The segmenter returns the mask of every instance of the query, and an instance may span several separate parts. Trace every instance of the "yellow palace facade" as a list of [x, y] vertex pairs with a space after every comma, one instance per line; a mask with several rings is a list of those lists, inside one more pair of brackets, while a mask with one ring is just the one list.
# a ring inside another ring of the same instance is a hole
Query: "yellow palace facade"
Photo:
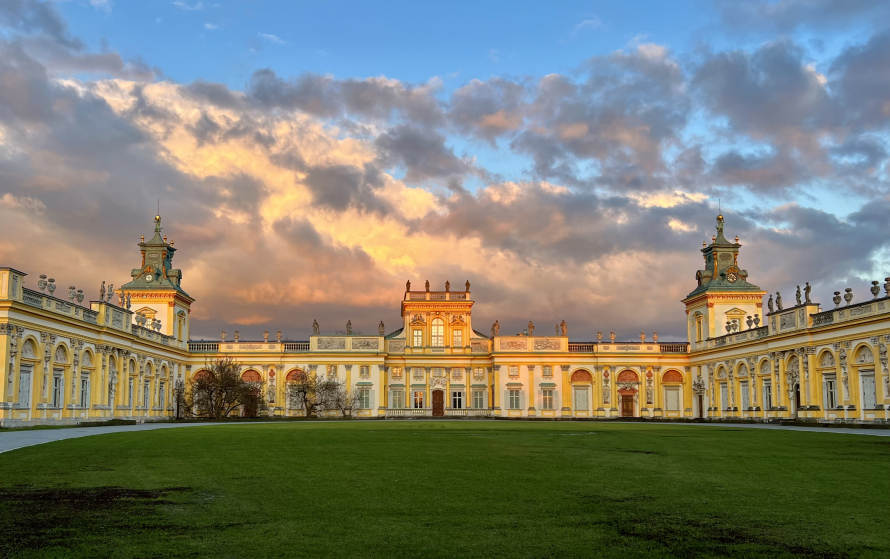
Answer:
[[247, 341], [222, 334], [220, 341], [189, 341], [189, 312], [194, 300], [182, 289], [182, 271], [171, 267], [175, 249], [162, 235], [158, 216], [152, 240], [139, 242], [142, 264], [131, 271], [131, 281], [117, 288], [102, 286], [99, 299], [84, 304], [81, 291], [56, 287], [54, 279], [41, 276], [34, 287], [26, 287], [26, 273], [0, 266], [0, 361], [4, 366], [0, 391], [0, 424], [5, 427], [40, 424], [70, 424], [118, 419], [154, 421], [175, 417], [176, 394], [213, 359], [227, 354], [243, 364], [242, 378], [263, 383], [271, 415], [299, 416], [304, 413], [287, 398], [287, 381], [302, 372], [336, 378], [360, 394], [357, 416], [369, 418], [476, 417], [575, 419], [635, 418], [774, 421], [784, 419], [855, 423], [890, 422], [890, 374], [886, 350], [890, 339], [890, 279], [882, 286], [875, 281], [867, 300], [854, 303], [851, 291], [836, 294], [828, 311], [810, 301], [808, 285], [789, 308], [770, 295], [764, 312], [764, 291], [747, 281], [748, 275], [738, 264], [740, 244], [724, 238], [722, 216], [718, 216], [717, 235], [701, 250], [705, 266], [695, 274], [696, 286], [684, 300], [688, 341], [667, 343], [641, 333], [638, 341], [622, 342], [598, 334], [595, 342], [571, 342], [565, 323], [543, 332], [530, 323], [523, 335], [501, 336], [497, 321], [485, 334], [474, 329], [471, 286], [413, 289], [408, 282], [400, 305], [402, 325], [388, 334], [381, 323], [377, 334], [322, 334], [316, 324], [308, 341], [257, 340]]

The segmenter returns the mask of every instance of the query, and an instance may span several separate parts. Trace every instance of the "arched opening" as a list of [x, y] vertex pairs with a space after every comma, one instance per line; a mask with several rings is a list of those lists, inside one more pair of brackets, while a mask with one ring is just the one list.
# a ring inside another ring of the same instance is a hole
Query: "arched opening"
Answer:
[[683, 382], [682, 374], [677, 371], [671, 370], [664, 373], [662, 381], [668, 383]]
[[580, 369], [573, 372], [571, 376], [571, 382], [575, 384], [572, 388], [573, 408], [575, 412], [583, 412], [579, 415], [584, 416], [591, 410], [591, 386], [593, 379], [592, 375], [588, 370]]
[[305, 372], [301, 369], [294, 369], [287, 373], [285, 378], [285, 382], [297, 382], [305, 378]]
[[203, 369], [198, 371], [192, 376], [192, 380], [196, 381], [202, 379], [211, 379], [215, 376], [209, 370]]
[[258, 383], [262, 382], [262, 379], [260, 375], [257, 371], [251, 369], [244, 372], [241, 376], [242, 380], [247, 382]]
[[431, 347], [444, 347], [444, 321], [440, 318], [435, 318], [431, 324]]
[[665, 412], [678, 414], [681, 411], [683, 398], [682, 391], [680, 384], [683, 380], [682, 374], [675, 370], [669, 370], [663, 374], [662, 379], [664, 398], [663, 408]]
[[592, 382], [592, 376], [590, 372], [582, 369], [574, 371], [571, 377], [571, 382]]
[[639, 383], [639, 376], [635, 371], [629, 370], [624, 370], [619, 373], [616, 380], [620, 403], [620, 417], [635, 417], [639, 391], [637, 387]]
[[440, 390], [434, 390], [432, 393], [432, 416], [444, 416], [444, 391]]

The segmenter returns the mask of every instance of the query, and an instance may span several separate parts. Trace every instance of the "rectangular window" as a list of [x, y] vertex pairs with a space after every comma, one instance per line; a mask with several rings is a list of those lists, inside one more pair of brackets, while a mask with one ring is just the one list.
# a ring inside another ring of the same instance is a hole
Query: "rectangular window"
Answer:
[[[161, 382], [159, 386], [159, 407], [164, 410], [165, 407], [165, 383]], [[269, 401], [274, 403], [274, 391], [272, 391], [272, 397]]]
[[395, 409], [404, 409], [404, 392], [400, 390], [392, 391], [392, 407]]
[[19, 382], [18, 405], [25, 407], [30, 407], [31, 378], [31, 372], [32, 370], [30, 366], [21, 366], [19, 374]]
[[772, 402], [771, 385], [770, 381], [764, 381], [763, 388], [763, 403], [764, 409], [768, 409], [772, 408]]
[[834, 377], [825, 379], [825, 409], [833, 409], [837, 408], [837, 398], [836, 379]]
[[575, 411], [589, 411], [588, 394], [588, 390], [586, 386], [582, 388], [574, 388], [575, 404]]
[[462, 334], [462, 330], [456, 328], [453, 333], [453, 347], [458, 348], [463, 347]]
[[862, 408], [870, 410], [875, 409], [876, 405], [876, 392], [875, 375], [861, 375], [862, 389]]
[[89, 382], [88, 378], [81, 378], [81, 388], [80, 403], [83, 408], [88, 408], [90, 404], [89, 399]]
[[53, 378], [52, 408], [58, 408], [62, 407], [62, 391], [63, 377], [56, 373]]
[[394, 379], [398, 379], [402, 378], [402, 368], [398, 367], [394, 367], [390, 370], [392, 371], [392, 376]]
[[703, 337], [702, 320], [701, 318], [697, 318], [696, 321], [696, 340], [697, 342], [701, 342]]
[[336, 365], [329, 365], [328, 364], [327, 369], [328, 376], [332, 377], [336, 377], [338, 373], [338, 366]]
[[553, 375], [553, 370], [552, 366], [544, 365], [543, 368], [543, 376], [546, 377], [552, 377]]
[[554, 410], [554, 404], [553, 402], [554, 398], [553, 393], [554, 395], [554, 390], [542, 390], [542, 405], [543, 409], [548, 410]]
[[680, 411], [680, 391], [679, 387], [669, 387], [665, 389], [665, 409], [668, 411]]
[[422, 329], [413, 329], [413, 347], [423, 347], [423, 338]]
[[508, 369], [508, 375], [511, 377], [518, 377], [519, 375], [519, 367], [517, 366], [509, 366]]
[[130, 378], [128, 384], [128, 406], [131, 410], [133, 408], [134, 392], [134, 382], [132, 378]]
[[474, 367], [474, 379], [477, 380], [483, 380], [484, 376], [484, 368], [480, 367], [476, 367], [475, 369]]
[[148, 408], [150, 400], [150, 385], [149, 381], [145, 381], [143, 387], [143, 404], [142, 404], [144, 408]]
[[741, 382], [741, 404], [743, 409], [747, 409], [750, 407], [749, 398], [749, 386], [747, 382]]
[[473, 408], [478, 409], [484, 409], [484, 392], [480, 390], [473, 391]]
[[452, 391], [452, 409], [463, 409], [463, 393], [460, 391]]
[[509, 409], [516, 410], [520, 409], [520, 390], [509, 390]]
[[370, 389], [361, 389], [359, 393], [359, 408], [364, 409], [370, 409], [371, 405], [370, 404]]
[[414, 391], [414, 409], [420, 409], [424, 407], [424, 391]]
[[728, 391], [726, 383], [720, 383], [721, 410], [725, 410], [729, 407], [728, 398]]

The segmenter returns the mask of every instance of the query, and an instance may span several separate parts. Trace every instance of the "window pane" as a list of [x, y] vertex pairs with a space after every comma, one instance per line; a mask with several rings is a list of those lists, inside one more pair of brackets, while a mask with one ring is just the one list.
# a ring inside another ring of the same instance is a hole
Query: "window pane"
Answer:
[[462, 336], [462, 331], [458, 329], [454, 331], [453, 336], [454, 340], [453, 341], [453, 347], [463, 347]]

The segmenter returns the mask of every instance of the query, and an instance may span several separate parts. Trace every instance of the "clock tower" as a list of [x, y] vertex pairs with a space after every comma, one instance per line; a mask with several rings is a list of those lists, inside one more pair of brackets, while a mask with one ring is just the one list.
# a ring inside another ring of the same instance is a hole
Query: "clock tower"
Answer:
[[[762, 299], [766, 292], [747, 281], [748, 275], [747, 271], [739, 268], [738, 263], [740, 245], [736, 236], [736, 242], [729, 242], [724, 235], [724, 219], [722, 215], [717, 215], [717, 233], [711, 244], [701, 249], [705, 263], [705, 268], [696, 272], [697, 287], [683, 301], [686, 307], [688, 338], [694, 349], [701, 349], [701, 343], [708, 339], [747, 329], [747, 317], [762, 321]], [[730, 330], [726, 329], [728, 323]]]
[[160, 333], [173, 337], [184, 347], [188, 340], [190, 304], [195, 301], [181, 287], [182, 270], [172, 268], [172, 260], [176, 249], [161, 234], [161, 218], [159, 214], [155, 218], [155, 235], [148, 241], [139, 242], [142, 258], [142, 265], [131, 270], [132, 281], [120, 287], [119, 292], [125, 297], [130, 297], [132, 311], [161, 321]]

